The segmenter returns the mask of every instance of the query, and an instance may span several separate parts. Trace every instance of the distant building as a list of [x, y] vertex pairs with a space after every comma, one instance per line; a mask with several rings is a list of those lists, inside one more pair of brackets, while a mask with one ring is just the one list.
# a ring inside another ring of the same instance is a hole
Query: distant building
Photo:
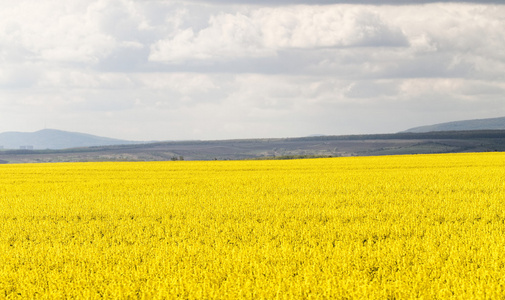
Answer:
[[31, 145], [26, 145], [28, 146], [20, 146], [20, 149], [23, 150], [32, 150], [35, 148]]

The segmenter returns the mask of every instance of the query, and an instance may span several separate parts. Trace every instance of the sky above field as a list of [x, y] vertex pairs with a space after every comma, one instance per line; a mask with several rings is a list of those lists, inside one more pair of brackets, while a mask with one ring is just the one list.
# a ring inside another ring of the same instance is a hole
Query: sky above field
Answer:
[[18, 0], [0, 2], [0, 131], [32, 131], [51, 128], [132, 140], [166, 140], [293, 137], [321, 134], [329, 135], [397, 132], [411, 127], [449, 121], [505, 116], [505, 6], [502, 1], [417, 1], [259, 0], [143, 1], [121, 0]]

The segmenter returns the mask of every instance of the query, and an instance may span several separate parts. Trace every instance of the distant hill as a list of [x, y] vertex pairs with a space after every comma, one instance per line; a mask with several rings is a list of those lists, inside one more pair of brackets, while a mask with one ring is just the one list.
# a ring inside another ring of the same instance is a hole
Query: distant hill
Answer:
[[431, 125], [412, 128], [402, 132], [410, 132], [419, 133], [437, 131], [459, 131], [482, 130], [501, 130], [505, 129], [505, 117], [501, 117], [497, 118], [479, 119], [450, 122]]
[[183, 160], [230, 160], [253, 159], [285, 159], [348, 156], [369, 156], [411, 154], [432, 153], [451, 153], [505, 151], [505, 130], [477, 130], [473, 131], [447, 131], [420, 133], [408, 133], [311, 137], [293, 138], [202, 141], [180, 141], [143, 143], [139, 144], [100, 146], [95, 147], [54, 150], [0, 150], [0, 164], [15, 163], [114, 161], [160, 161]]
[[23, 148], [32, 149], [61, 149], [83, 147], [103, 146], [127, 144], [133, 144], [138, 142], [102, 137], [88, 134], [74, 132], [70, 132], [52, 129], [45, 129], [34, 132], [8, 132], [0, 133], [0, 148], [7, 149], [19, 149]]

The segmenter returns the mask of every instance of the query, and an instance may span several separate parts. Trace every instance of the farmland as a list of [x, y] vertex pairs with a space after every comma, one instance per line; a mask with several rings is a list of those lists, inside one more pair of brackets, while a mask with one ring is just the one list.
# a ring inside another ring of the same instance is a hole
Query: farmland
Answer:
[[142, 144], [131, 144], [62, 149], [28, 150], [0, 150], [0, 164], [17, 163], [81, 162], [124, 161], [169, 161], [182, 159], [187, 160], [234, 160], [257, 159], [281, 159], [297, 157], [325, 157], [370, 156], [414, 154], [457, 153], [505, 151], [505, 130], [475, 130], [473, 131], [461, 131], [414, 133], [379, 134], [336, 136], [319, 136], [292, 138], [222, 140], [208, 141], [188, 141], [154, 142]]
[[0, 297], [16, 299], [37, 298], [130, 298], [248, 299], [439, 298], [502, 299], [505, 295], [505, 153], [466, 153], [453, 154], [326, 158], [282, 161], [198, 161], [32, 164], [0, 165]]

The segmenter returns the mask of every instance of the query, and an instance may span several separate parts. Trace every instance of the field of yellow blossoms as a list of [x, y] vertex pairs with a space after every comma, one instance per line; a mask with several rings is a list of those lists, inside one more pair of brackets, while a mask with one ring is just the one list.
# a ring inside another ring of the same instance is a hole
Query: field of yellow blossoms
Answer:
[[353, 299], [358, 298], [399, 299], [417, 298], [434, 299], [503, 299], [505, 295], [505, 153], [461, 154], [336, 158], [278, 161], [247, 161], [33, 164], [0, 166], [0, 298], [17, 299], [99, 298], [190, 299]]

